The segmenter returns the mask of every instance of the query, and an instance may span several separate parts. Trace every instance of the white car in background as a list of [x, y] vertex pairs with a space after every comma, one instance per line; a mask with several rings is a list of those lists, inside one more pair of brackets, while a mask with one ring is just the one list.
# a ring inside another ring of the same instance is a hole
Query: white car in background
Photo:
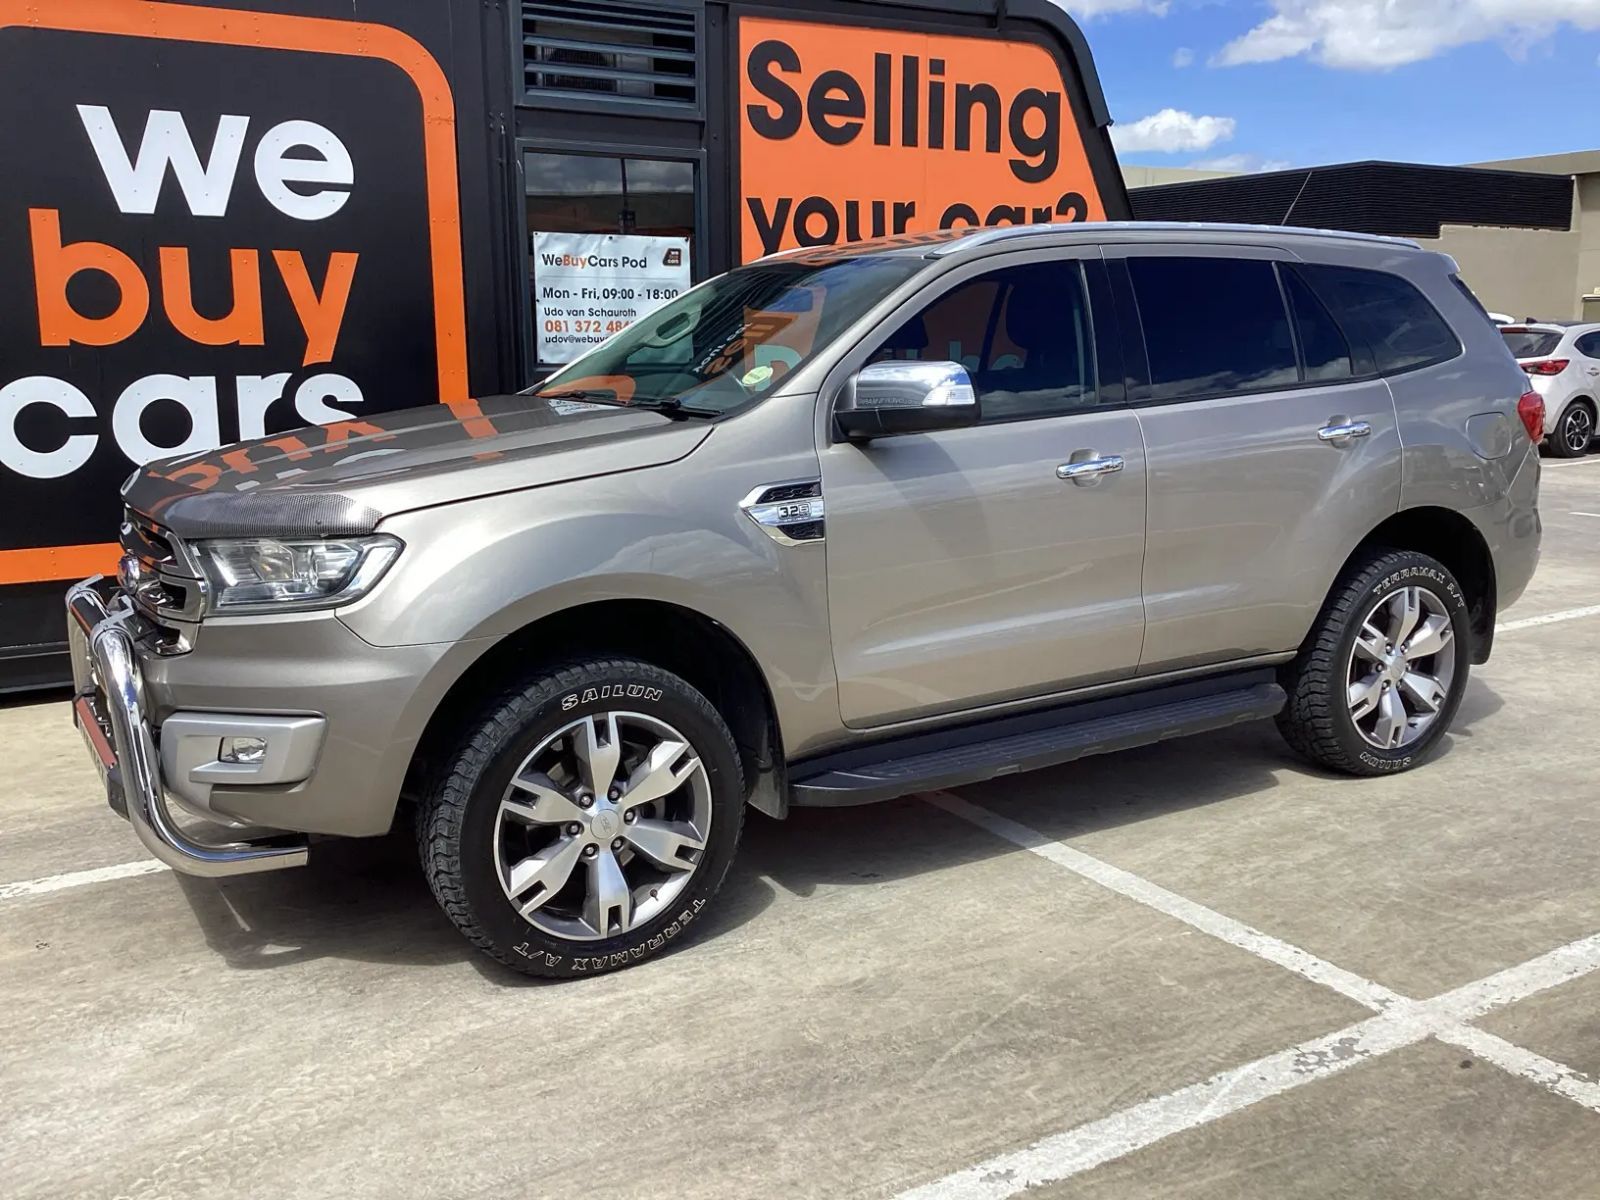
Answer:
[[1587, 454], [1595, 434], [1600, 390], [1600, 323], [1537, 322], [1503, 326], [1500, 330], [1508, 348], [1531, 380], [1534, 388], [1545, 400], [1545, 443], [1556, 456], [1574, 458]]

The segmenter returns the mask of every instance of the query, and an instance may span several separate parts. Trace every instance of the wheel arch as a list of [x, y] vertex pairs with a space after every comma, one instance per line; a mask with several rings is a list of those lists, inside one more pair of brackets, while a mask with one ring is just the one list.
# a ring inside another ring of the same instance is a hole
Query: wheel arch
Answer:
[[1472, 635], [1472, 661], [1480, 665], [1488, 660], [1493, 644], [1497, 606], [1497, 583], [1493, 558], [1485, 537], [1467, 516], [1446, 508], [1428, 506], [1403, 510], [1384, 520], [1361, 540], [1342, 566], [1336, 578], [1343, 579], [1358, 560], [1376, 549], [1409, 550], [1430, 555], [1448, 568], [1460, 584], [1467, 601]]
[[450, 686], [426, 722], [407, 774], [405, 794], [418, 796], [463, 727], [491, 697], [540, 668], [581, 656], [625, 656], [638, 658], [680, 676], [707, 697], [723, 716], [738, 745], [750, 803], [770, 816], [783, 817], [788, 813], [782, 742], [772, 693], [754, 655], [739, 637], [720, 622], [694, 609], [658, 599], [604, 599], [581, 603], [542, 615], [492, 643]]

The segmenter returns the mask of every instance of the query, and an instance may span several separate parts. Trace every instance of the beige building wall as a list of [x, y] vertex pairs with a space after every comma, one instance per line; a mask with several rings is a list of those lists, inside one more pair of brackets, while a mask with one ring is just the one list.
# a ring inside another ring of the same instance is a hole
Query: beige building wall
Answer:
[[1179, 183], [1185, 183], [1233, 176], [1238, 172], [1212, 171], [1200, 169], [1122, 164], [1120, 168], [1125, 184], [1129, 189]]
[[1600, 321], [1600, 151], [1576, 152], [1476, 164], [1478, 166], [1573, 176], [1575, 182], [1570, 290], [1560, 309], [1540, 314], [1555, 319], [1584, 318]]
[[1421, 245], [1450, 255], [1458, 262], [1462, 277], [1487, 309], [1517, 318], [1565, 319], [1577, 316], [1577, 266], [1581, 234], [1570, 232], [1444, 225], [1439, 239], [1417, 239]]

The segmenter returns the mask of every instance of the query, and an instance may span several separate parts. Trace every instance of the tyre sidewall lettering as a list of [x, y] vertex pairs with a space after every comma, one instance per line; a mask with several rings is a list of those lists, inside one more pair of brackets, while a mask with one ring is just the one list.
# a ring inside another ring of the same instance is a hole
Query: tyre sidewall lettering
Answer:
[[647, 703], [660, 701], [663, 695], [662, 688], [636, 682], [628, 683], [608, 683], [586, 687], [563, 696], [560, 702], [561, 711], [569, 712], [581, 705], [621, 699], [641, 700]]

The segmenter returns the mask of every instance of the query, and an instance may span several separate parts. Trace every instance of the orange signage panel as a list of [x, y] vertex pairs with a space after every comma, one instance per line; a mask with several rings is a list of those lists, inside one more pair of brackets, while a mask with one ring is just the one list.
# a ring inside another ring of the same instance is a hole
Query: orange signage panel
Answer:
[[741, 192], [741, 257], [745, 261], [782, 249], [962, 226], [1096, 220], [1106, 215], [1083, 144], [1082, 115], [1074, 111], [1058, 62], [1044, 47], [1028, 42], [747, 17], [740, 19], [739, 177]]

